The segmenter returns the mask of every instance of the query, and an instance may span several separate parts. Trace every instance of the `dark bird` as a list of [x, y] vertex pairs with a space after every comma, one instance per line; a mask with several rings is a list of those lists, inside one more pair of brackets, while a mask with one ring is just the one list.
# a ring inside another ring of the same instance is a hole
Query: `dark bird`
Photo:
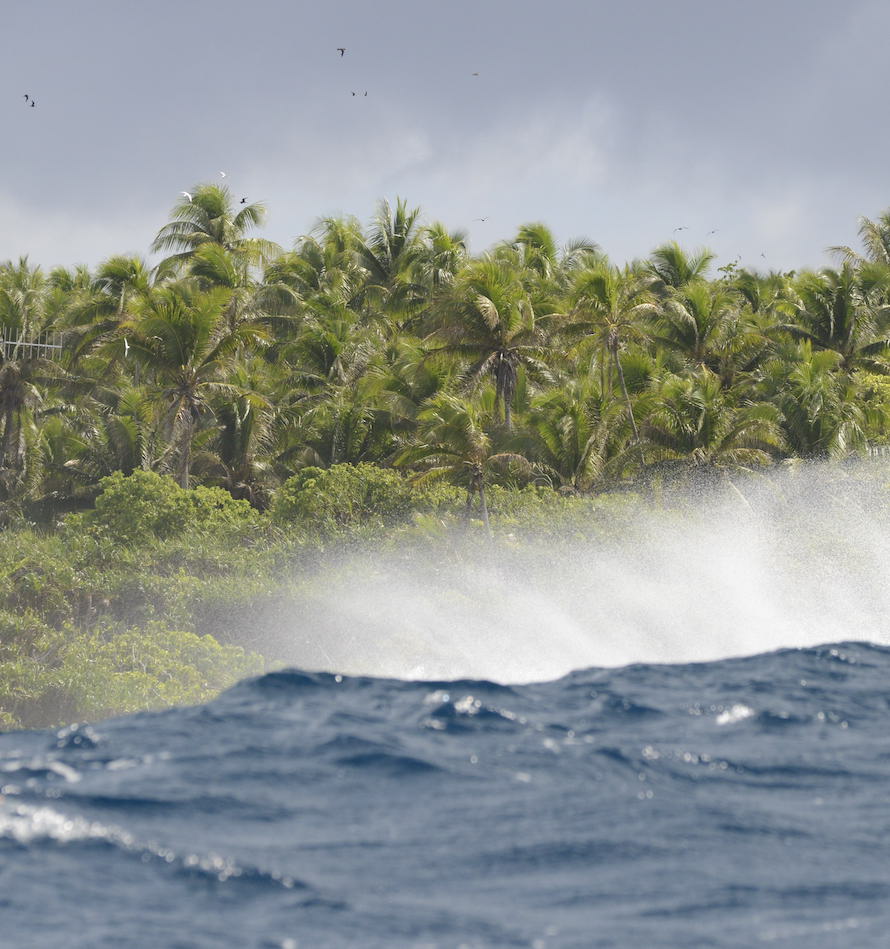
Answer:
[[681, 227], [676, 227], [674, 228], [674, 232], [681, 231], [689, 228], [687, 227], [689, 226], [679, 226]]
[[364, 91], [363, 95], [366, 97], [367, 97], [368, 93], [367, 91]]
[[36, 104], [36, 100], [32, 99], [31, 99], [30, 103], [30, 107], [34, 108]]
[[341, 56], [341, 58], [345, 55], [346, 49], [341, 47], [342, 48], [337, 48], [337, 49]]
[[714, 229], [710, 231], [709, 231], [707, 236], [718, 233], [718, 229]]
[[24, 94], [24, 98], [26, 102], [29, 100], [29, 94], [25, 93], [27, 94]]
[[246, 204], [246, 197], [242, 197], [240, 200], [240, 204]]
[[486, 217], [480, 217], [472, 220], [476, 221], [480, 221], [483, 222], [487, 221], [488, 218]]
[[356, 96], [356, 92], [354, 91], [352, 91], [351, 94], [353, 97]]
[[473, 71], [472, 76], [477, 77], [481, 74], [478, 72], [474, 72]]

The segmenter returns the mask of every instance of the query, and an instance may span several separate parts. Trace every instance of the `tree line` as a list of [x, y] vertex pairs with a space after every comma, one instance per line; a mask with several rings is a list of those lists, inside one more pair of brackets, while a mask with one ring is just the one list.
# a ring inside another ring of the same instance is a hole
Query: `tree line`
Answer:
[[418, 208], [382, 202], [368, 227], [351, 217], [325, 218], [288, 251], [254, 234], [264, 221], [263, 204], [236, 204], [226, 187], [207, 184], [182, 197], [150, 247], [164, 258], [153, 268], [140, 257], [115, 256], [96, 267], [42, 269], [23, 259], [0, 264], [0, 500], [7, 521], [20, 515], [43, 519], [93, 504], [103, 477], [142, 470], [172, 475], [181, 487], [215, 486], [263, 511], [283, 482], [304, 468], [366, 463], [401, 470], [416, 481], [443, 478], [461, 486], [486, 518], [485, 491], [488, 484], [542, 484], [567, 493], [585, 493], [668, 478], [714, 478], [792, 458], [835, 458], [881, 450], [890, 406], [890, 212], [860, 222], [861, 248], [830, 247], [835, 265], [818, 270], [760, 273], [732, 264], [717, 267], [714, 254], [666, 242], [642, 259], [618, 265], [592, 240], [558, 246], [547, 226], [532, 222], [481, 255], [470, 254], [465, 233], [423, 222]]

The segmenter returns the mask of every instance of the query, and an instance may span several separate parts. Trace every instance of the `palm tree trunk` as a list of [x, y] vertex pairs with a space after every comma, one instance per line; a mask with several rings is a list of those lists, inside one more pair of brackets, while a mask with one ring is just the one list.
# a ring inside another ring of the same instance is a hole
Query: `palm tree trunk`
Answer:
[[192, 431], [193, 425], [191, 413], [189, 410], [183, 425], [183, 432], [180, 439], [178, 481], [181, 488], [188, 489], [190, 472]]
[[633, 413], [632, 405], [627, 388], [623, 370], [618, 355], [617, 348], [611, 352], [618, 373], [620, 384], [625, 402], [628, 416], [634, 436], [635, 442], [639, 450], [641, 464], [645, 467], [645, 458], [643, 446], [635, 420]]
[[2, 445], [0, 449], [0, 466], [5, 468], [14, 467], [14, 463], [18, 439], [15, 418], [15, 410], [13, 406], [7, 405], [4, 411], [4, 429]]
[[484, 481], [480, 479], [477, 489], [479, 495], [482, 517], [486, 532], [489, 537], [491, 537], [491, 531], [489, 519], [489, 514], [486, 499], [484, 485]]

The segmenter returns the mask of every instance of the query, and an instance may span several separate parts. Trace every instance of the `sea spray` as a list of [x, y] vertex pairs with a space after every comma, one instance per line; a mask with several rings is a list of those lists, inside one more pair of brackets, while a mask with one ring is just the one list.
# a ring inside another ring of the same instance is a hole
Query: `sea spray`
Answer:
[[637, 499], [594, 525], [580, 522], [533, 529], [502, 520], [491, 541], [475, 532], [450, 531], [432, 540], [408, 531], [385, 549], [367, 547], [344, 554], [336, 568], [323, 572], [311, 594], [294, 602], [290, 617], [263, 633], [266, 649], [290, 665], [342, 673], [430, 679], [476, 677], [505, 683], [551, 679], [578, 668], [645, 662], [670, 663], [713, 660], [848, 639], [890, 643], [888, 567], [890, 560], [889, 472], [883, 463], [797, 464], [764, 475], [736, 476], [664, 496]]

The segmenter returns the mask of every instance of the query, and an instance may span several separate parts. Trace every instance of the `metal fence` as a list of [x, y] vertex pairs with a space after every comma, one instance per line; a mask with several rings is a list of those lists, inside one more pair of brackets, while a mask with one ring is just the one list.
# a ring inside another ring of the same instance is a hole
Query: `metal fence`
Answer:
[[63, 348], [62, 337], [59, 333], [43, 333], [35, 337], [27, 338], [18, 333], [6, 331], [0, 339], [0, 352], [4, 361], [33, 357], [46, 358], [50, 359], [57, 358]]

